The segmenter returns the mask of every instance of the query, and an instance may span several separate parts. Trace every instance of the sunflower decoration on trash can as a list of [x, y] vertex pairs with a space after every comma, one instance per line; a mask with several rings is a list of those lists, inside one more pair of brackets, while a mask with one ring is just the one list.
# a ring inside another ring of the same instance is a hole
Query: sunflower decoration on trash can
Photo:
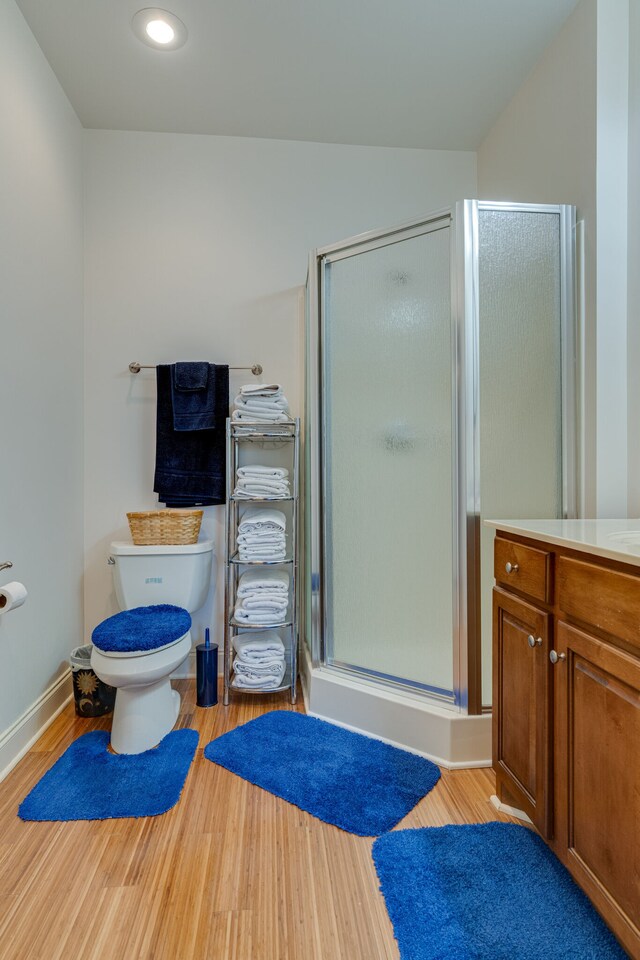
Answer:
[[95, 705], [92, 695], [95, 694], [98, 688], [98, 679], [93, 671], [78, 671], [74, 673], [74, 680], [78, 691], [81, 696], [78, 703], [78, 708], [81, 713], [93, 712]]

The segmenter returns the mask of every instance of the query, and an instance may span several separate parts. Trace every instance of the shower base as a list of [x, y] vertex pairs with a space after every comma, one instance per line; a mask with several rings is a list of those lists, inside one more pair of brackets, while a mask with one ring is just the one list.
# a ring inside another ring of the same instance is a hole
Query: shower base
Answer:
[[325, 666], [313, 667], [307, 646], [303, 641], [301, 645], [300, 668], [306, 709], [309, 714], [420, 754], [447, 768], [458, 768], [491, 766], [491, 715], [467, 716], [453, 709], [428, 702], [410, 693], [392, 690], [373, 680], [352, 678]]

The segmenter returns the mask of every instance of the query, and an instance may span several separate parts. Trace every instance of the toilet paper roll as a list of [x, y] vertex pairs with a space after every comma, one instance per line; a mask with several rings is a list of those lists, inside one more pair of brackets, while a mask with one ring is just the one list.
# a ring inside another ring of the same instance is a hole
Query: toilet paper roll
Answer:
[[26, 588], [21, 582], [13, 581], [0, 588], [0, 616], [11, 610], [21, 606], [25, 601], [28, 595]]

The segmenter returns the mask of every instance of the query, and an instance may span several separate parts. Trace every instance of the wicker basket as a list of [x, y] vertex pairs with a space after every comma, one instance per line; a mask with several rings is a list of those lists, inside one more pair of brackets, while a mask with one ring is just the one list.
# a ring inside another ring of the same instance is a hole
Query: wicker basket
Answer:
[[203, 515], [203, 510], [171, 509], [166, 510], [127, 513], [132, 538], [135, 545], [183, 545], [197, 543]]

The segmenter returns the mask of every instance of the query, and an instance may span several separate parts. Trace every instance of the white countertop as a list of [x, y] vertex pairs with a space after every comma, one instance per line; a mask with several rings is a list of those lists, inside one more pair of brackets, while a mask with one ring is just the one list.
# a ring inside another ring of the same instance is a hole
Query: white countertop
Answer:
[[615, 560], [621, 561], [640, 566], [640, 519], [560, 520], [524, 520], [486, 520], [484, 524], [495, 529]]

